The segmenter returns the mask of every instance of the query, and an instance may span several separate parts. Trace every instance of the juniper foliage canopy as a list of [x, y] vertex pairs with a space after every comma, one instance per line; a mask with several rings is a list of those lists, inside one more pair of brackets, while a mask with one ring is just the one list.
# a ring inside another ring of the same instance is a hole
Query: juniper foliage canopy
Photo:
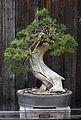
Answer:
[[37, 20], [35, 20], [26, 28], [18, 32], [18, 34], [17, 38], [16, 38], [9, 43], [9, 47], [7, 48], [6, 49], [4, 54], [5, 62], [9, 63], [10, 67], [9, 68], [10, 71], [15, 73], [15, 72], [19, 73], [26, 72], [31, 70], [31, 68], [29, 64], [29, 58], [30, 58], [32, 54], [37, 54], [35, 53], [39, 52], [38, 47], [40, 45], [43, 43], [47, 42], [50, 46], [49, 48], [50, 50], [50, 55], [57, 56], [58, 56], [64, 53], [74, 53], [77, 46], [78, 45], [74, 38], [74, 37], [67, 33], [66, 34], [67, 28], [64, 24], [57, 24], [57, 22], [56, 20], [51, 18], [48, 14], [48, 10], [44, 8], [43, 9], [37, 12], [36, 15], [40, 18]]

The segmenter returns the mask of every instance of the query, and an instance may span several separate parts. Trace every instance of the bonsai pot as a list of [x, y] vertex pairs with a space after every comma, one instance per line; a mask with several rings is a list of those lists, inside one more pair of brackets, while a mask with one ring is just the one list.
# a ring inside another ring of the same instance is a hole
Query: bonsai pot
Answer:
[[72, 92], [68, 90], [67, 89], [66, 93], [61, 94], [49, 95], [42, 95], [28, 94], [24, 94], [22, 91], [26, 89], [21, 89], [23, 90], [18, 90], [17, 93], [19, 106], [22, 106], [35, 108], [40, 107], [38, 108], [42, 107], [46, 108], [47, 106], [47, 108], [52, 107], [56, 108], [59, 107], [65, 107], [70, 106], [71, 100], [71, 96]]

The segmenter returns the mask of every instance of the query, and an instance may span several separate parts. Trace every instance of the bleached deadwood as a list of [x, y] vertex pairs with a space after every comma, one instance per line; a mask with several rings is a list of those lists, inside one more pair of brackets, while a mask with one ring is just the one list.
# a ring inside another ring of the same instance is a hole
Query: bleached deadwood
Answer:
[[32, 71], [34, 76], [39, 80], [42, 81], [43, 84], [42, 85], [40, 88], [40, 89], [45, 90], [47, 89], [51, 91], [63, 91], [64, 93], [65, 89], [64, 91], [62, 84], [62, 80], [64, 80], [64, 78], [56, 73], [57, 72], [52, 71], [45, 63], [44, 64], [43, 57], [45, 53], [49, 48], [49, 44], [47, 43], [43, 43], [43, 44], [39, 46], [39, 52], [35, 54], [34, 53], [30, 59], [30, 63], [32, 67]]

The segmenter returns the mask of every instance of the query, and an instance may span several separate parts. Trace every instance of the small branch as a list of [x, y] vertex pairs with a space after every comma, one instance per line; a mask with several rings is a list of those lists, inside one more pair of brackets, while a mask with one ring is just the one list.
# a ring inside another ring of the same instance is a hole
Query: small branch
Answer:
[[35, 41], [30, 47], [29, 50], [31, 50], [31, 48], [35, 46], [35, 44], [39, 41]]

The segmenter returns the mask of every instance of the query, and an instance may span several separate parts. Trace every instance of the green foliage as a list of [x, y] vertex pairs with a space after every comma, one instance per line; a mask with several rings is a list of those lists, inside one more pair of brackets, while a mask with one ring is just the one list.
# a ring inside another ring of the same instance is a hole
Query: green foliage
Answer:
[[56, 56], [62, 55], [61, 54], [66, 52], [69, 53], [74, 53], [76, 48], [76, 46], [78, 46], [77, 42], [75, 42], [74, 37], [73, 37], [69, 34], [64, 34], [64, 35], [59, 37], [59, 39], [51, 43], [52, 44], [50, 48], [51, 50], [50, 54]]
[[63, 24], [61, 24], [59, 25], [62, 32], [65, 32], [67, 29], [67, 27]]
[[19, 39], [15, 39], [10, 43], [10, 47], [11, 46], [15, 48], [27, 46], [27, 42], [24, 41], [23, 43], [23, 39], [17, 40]]
[[17, 64], [11, 64], [9, 70], [11, 72], [16, 73], [14, 72], [19, 73], [24, 73], [32, 70], [30, 69], [32, 68], [28, 68], [24, 66], [20, 66]]
[[38, 16], [43, 17], [48, 15], [48, 13], [47, 9], [43, 8], [42, 10], [38, 11], [37, 10], [36, 16]]
[[[48, 12], [45, 8], [35, 14], [38, 16], [40, 16], [40, 19], [38, 20], [34, 20], [26, 29], [22, 29], [24, 30], [18, 32], [18, 40], [17, 38], [10, 42], [10, 46], [6, 49], [4, 54], [5, 60], [5, 62], [10, 63], [10, 68], [8, 69], [12, 72], [19, 72], [17, 73], [25, 72], [29, 71], [31, 67], [30, 68], [29, 60], [32, 55], [38, 52], [39, 52], [38, 47], [41, 44], [47, 42], [50, 46], [50, 54], [56, 56], [58, 56], [66, 52], [67, 53], [74, 53], [76, 48], [78, 45], [74, 38], [74, 37], [69, 34], [66, 33], [67, 27], [63, 24], [57, 24], [56, 20], [51, 18], [48, 14]], [[81, 19], [80, 20], [81, 22]]]
[[18, 35], [21, 37], [27, 37], [28, 35], [28, 38], [32, 31], [33, 31], [38, 28], [39, 23], [37, 22], [39, 21], [34, 20], [26, 29], [22, 29], [24, 30], [18, 32]]

